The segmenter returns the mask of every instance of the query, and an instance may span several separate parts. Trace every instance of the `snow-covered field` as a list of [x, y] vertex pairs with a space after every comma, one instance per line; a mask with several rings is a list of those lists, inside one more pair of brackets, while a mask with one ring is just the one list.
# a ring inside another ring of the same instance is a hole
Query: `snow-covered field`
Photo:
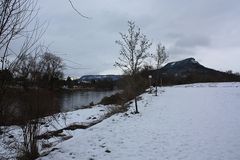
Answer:
[[157, 97], [147, 93], [142, 95], [142, 100], [139, 101], [139, 106], [140, 114], [134, 115], [130, 113], [134, 108], [133, 107], [126, 113], [115, 115], [94, 126], [84, 130], [76, 130], [72, 132], [73, 138], [63, 142], [55, 146], [56, 150], [44, 157], [39, 158], [39, 160], [67, 160], [71, 159], [84, 160], [182, 160], [240, 160], [240, 83], [207, 83], [205, 84], [198, 84], [184, 85], [169, 87], [165, 87], [161, 89], [161, 94]]

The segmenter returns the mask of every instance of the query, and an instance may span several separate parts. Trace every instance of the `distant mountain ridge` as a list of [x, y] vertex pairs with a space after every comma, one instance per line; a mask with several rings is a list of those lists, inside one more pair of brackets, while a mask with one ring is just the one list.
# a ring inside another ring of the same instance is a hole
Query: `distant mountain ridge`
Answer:
[[99, 81], [116, 81], [120, 79], [121, 77], [121, 75], [85, 75], [83, 76], [77, 80], [79, 83], [90, 83], [94, 81], [96, 82]]
[[166, 84], [180, 84], [186, 83], [207, 82], [217, 82], [236, 81], [240, 81], [240, 77], [236, 75], [223, 72], [208, 68], [202, 65], [193, 58], [188, 58], [183, 60], [174, 62], [170, 62], [160, 69], [152, 71], [151, 75], [152, 74], [155, 80], [158, 79], [162, 79], [164, 80]]
[[[171, 75], [173, 74], [177, 76], [178, 75], [182, 75], [187, 74], [193, 72], [208, 72], [206, 71], [210, 69], [208, 68], [207, 68], [202, 65], [193, 58], [188, 58], [180, 61], [172, 62], [171, 62], [167, 64], [159, 70], [161, 73], [165, 73]], [[212, 70], [211, 68], [210, 70]]]
[[[182, 60], [168, 63], [163, 67], [160, 69], [147, 71], [143, 73], [143, 77], [147, 78], [148, 80], [148, 75], [152, 75], [153, 79], [152, 83], [158, 83], [162, 80], [164, 85], [181, 84], [191, 83], [204, 82], [223, 82], [240, 81], [240, 76], [234, 74], [230, 74], [225, 72], [218, 71], [210, 68], [208, 68], [202, 65], [197, 61], [193, 58], [189, 58]], [[91, 84], [96, 82], [107, 81], [115, 82], [121, 79], [122, 75], [85, 75], [78, 79], [77, 78], [78, 83], [87, 84]]]

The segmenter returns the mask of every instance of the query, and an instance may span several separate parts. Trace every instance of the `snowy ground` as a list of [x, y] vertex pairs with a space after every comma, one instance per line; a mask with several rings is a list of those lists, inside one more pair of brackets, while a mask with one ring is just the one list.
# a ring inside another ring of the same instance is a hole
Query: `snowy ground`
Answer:
[[[240, 160], [240, 83], [207, 83], [203, 84], [199, 84], [182, 85], [170, 87], [165, 87], [160, 90], [161, 94], [157, 97], [151, 94], [142, 94], [142, 100], [138, 101], [140, 114], [131, 114], [134, 109], [133, 105], [128, 112], [115, 115], [87, 129], [80, 129], [72, 131], [65, 131], [63, 134], [74, 136], [71, 138], [62, 142], [60, 138], [51, 138], [48, 142], [53, 143], [54, 150], [48, 155], [37, 160], [69, 160], [73, 159], [80, 160], [175, 160]], [[107, 112], [109, 106], [94, 106], [96, 107], [66, 113], [57, 117], [58, 123], [51, 121], [41, 127], [41, 133], [63, 128], [70, 125], [77, 124], [87, 124], [97, 120], [101, 120]], [[8, 134], [13, 136], [13, 138], [0, 137], [0, 159], [7, 157], [16, 157], [16, 150], [7, 151], [7, 145], [15, 146], [22, 141], [22, 133], [20, 128], [16, 126], [6, 127]], [[41, 153], [45, 152], [42, 149]]]
[[[109, 106], [97, 105], [90, 108], [77, 110], [75, 111], [58, 114], [44, 118], [46, 123], [40, 126], [40, 135], [43, 134], [53, 131], [59, 130], [70, 126], [78, 125], [82, 125], [87, 126], [92, 123], [98, 121], [100, 121], [105, 118], [105, 115], [109, 112], [109, 108], [114, 107], [116, 106]], [[0, 129], [4, 131], [4, 134], [0, 134], [0, 160], [11, 159], [11, 160], [15, 160], [18, 155], [18, 151], [21, 147], [21, 143], [23, 142], [23, 134], [22, 130], [20, 126], [10, 126], [6, 127], [0, 126], [2, 128]], [[52, 148], [57, 144], [67, 139], [72, 137], [71, 131], [65, 130], [61, 133], [61, 137], [53, 137], [49, 139], [45, 140], [46, 139], [41, 139], [39, 142], [40, 153], [42, 154], [49, 151]], [[46, 144], [53, 146], [49, 149], [50, 148], [44, 148], [43, 145]]]
[[133, 108], [126, 114], [120, 114], [113, 116], [94, 126], [84, 130], [76, 130], [72, 132], [73, 138], [63, 142], [54, 147], [59, 148], [52, 152], [47, 156], [38, 159], [41, 160], [52, 160], [50, 159], [64, 160], [74, 159], [89, 160], [169, 160], [239, 160], [240, 158], [240, 83], [211, 83], [207, 84], [197, 84], [168, 87], [163, 88], [164, 92], [158, 97], [148, 94], [141, 95], [143, 99], [139, 102], [140, 114], [134, 115], [130, 113]]

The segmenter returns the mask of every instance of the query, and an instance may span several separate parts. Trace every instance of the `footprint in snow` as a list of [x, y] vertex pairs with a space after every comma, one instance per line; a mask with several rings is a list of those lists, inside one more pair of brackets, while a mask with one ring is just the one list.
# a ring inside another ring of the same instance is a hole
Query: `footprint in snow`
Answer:
[[106, 153], [110, 153], [112, 152], [108, 149], [106, 149], [105, 151]]
[[104, 144], [99, 146], [102, 148], [105, 148], [106, 146]]

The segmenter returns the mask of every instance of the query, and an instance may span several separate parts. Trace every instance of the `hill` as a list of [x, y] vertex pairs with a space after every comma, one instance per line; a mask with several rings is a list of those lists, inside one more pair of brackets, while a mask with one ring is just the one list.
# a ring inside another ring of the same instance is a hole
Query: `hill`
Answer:
[[86, 75], [82, 76], [80, 79], [76, 80], [80, 83], [90, 83], [100, 81], [116, 81], [120, 79], [122, 77], [119, 75]]
[[224, 72], [223, 72], [208, 68], [202, 65], [193, 58], [188, 58], [183, 60], [169, 63], [160, 69], [151, 71], [150, 74], [152, 74], [155, 81], [158, 79], [158, 80], [162, 79], [163, 80], [163, 84], [183, 84], [187, 83], [206, 82], [223, 82], [240, 81], [240, 76]]
[[109, 90], [109, 89], [111, 90], [117, 87], [117, 84], [119, 80], [120, 80], [122, 76], [120, 75], [84, 75], [79, 79], [75, 80], [76, 83], [83, 88], [90, 88], [94, 89]]

